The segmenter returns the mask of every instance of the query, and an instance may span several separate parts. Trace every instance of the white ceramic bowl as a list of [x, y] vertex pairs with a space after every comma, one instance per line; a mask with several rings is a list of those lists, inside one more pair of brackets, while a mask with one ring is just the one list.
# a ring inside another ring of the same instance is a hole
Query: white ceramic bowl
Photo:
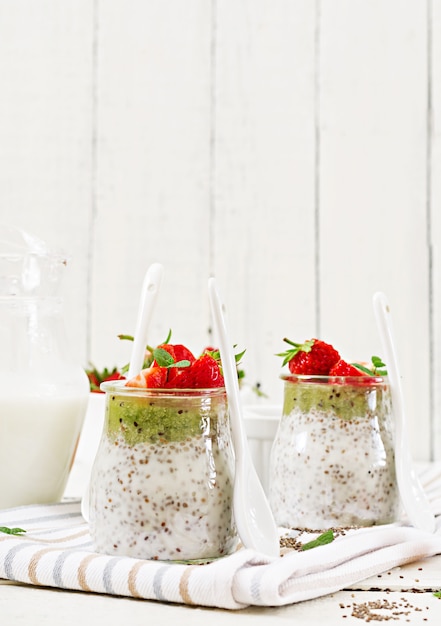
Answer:
[[251, 456], [264, 490], [268, 495], [269, 460], [272, 445], [278, 426], [282, 411], [282, 407], [278, 405], [255, 404], [257, 405], [243, 405], [243, 414], [245, 425], [245, 429], [248, 439]]

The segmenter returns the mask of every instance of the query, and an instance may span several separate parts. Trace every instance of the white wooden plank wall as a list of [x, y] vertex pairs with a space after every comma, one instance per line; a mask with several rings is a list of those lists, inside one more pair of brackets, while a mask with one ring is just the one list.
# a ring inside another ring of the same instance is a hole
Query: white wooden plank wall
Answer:
[[348, 360], [382, 353], [370, 303], [375, 290], [385, 290], [393, 308], [415, 458], [441, 458], [441, 0], [93, 0], [0, 0], [0, 220], [20, 226], [67, 250], [72, 257], [65, 285], [68, 332], [80, 362], [111, 366], [127, 361], [131, 346], [115, 338], [119, 332], [133, 333], [140, 287], [146, 267], [155, 260], [165, 264], [164, 282], [152, 330], [151, 343], [162, 341], [171, 326], [176, 341], [186, 343], [196, 351], [211, 341], [206, 279], [215, 273], [227, 305], [232, 339], [247, 350], [244, 365], [250, 385], [259, 380], [271, 403], [281, 402], [280, 360], [273, 354], [283, 348], [283, 336], [301, 340], [317, 335], [334, 343]]

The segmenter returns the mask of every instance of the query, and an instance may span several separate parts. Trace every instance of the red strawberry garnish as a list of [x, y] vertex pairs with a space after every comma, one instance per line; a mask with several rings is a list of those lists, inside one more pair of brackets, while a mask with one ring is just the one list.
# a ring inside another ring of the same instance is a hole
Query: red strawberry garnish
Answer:
[[330, 376], [365, 376], [365, 374], [355, 367], [342, 359], [340, 359], [331, 369], [329, 373]]
[[[339, 360], [336, 365], [332, 367], [329, 373], [330, 377], [357, 377], [357, 381], [351, 381], [351, 384], [355, 384], [359, 386], [374, 384], [378, 381], [379, 376], [387, 375], [387, 370], [379, 370], [377, 366], [384, 367], [384, 364], [380, 358], [374, 356], [372, 359], [372, 369], [360, 363], [349, 364], [342, 359]], [[331, 381], [333, 383], [340, 381]]]
[[204, 354], [198, 358], [187, 368], [182, 368], [174, 379], [167, 383], [167, 387], [171, 387], [183, 389], [198, 388], [198, 389], [220, 387], [224, 387], [224, 379], [218, 361], [208, 354]]
[[[156, 350], [164, 350], [173, 357], [173, 361], [176, 362], [175, 352], [174, 350], [174, 346], [170, 344], [161, 344], [157, 346]], [[152, 365], [153, 366], [157, 366], [157, 364], [156, 360], [153, 360]]]
[[133, 387], [179, 389], [199, 389], [219, 387], [224, 387], [224, 379], [220, 367], [220, 358], [217, 351], [211, 354], [204, 352], [197, 360], [190, 350], [181, 344], [171, 344], [165, 343], [152, 350], [154, 359], [151, 366], [142, 370], [139, 374], [128, 382], [127, 386]]
[[[158, 346], [157, 345], [157, 349], [162, 349], [169, 353], [173, 358], [175, 363], [181, 361], [188, 360], [191, 364], [195, 359], [195, 358], [191, 351], [182, 344], [162, 344]], [[151, 365], [157, 365], [155, 361]]]
[[195, 358], [191, 351], [182, 344], [171, 344], [165, 343], [158, 346], [153, 352], [155, 359], [151, 365], [155, 367], [158, 366], [165, 367], [167, 371], [166, 379], [165, 383], [171, 383], [163, 386], [174, 387], [174, 381], [182, 369], [189, 367], [195, 360]]
[[320, 375], [327, 376], [334, 365], [340, 360], [340, 356], [333, 346], [315, 338], [304, 342], [303, 344], [295, 343], [286, 338], [283, 340], [293, 347], [285, 352], [277, 355], [284, 357], [283, 366], [287, 363], [291, 373], [301, 375]]
[[150, 388], [164, 388], [167, 380], [167, 367], [152, 366], [142, 370], [138, 375], [131, 379], [125, 385], [129, 387]]
[[219, 352], [219, 349], [215, 347], [211, 346], [207, 346], [203, 349], [202, 354], [207, 353], [211, 354], [214, 353]]
[[191, 351], [183, 345], [181, 344], [176, 344], [173, 346], [175, 355], [176, 362], [187, 360], [191, 363], [195, 361], [195, 357]]

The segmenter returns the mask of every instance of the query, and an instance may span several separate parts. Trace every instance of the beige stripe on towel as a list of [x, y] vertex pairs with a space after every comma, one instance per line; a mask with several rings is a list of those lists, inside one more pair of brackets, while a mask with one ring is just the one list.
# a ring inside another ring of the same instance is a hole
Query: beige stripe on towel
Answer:
[[131, 595], [136, 598], [140, 598], [142, 597], [138, 591], [136, 583], [136, 580], [138, 572], [144, 564], [141, 560], [133, 566], [130, 570], [128, 576], [128, 588]]
[[192, 573], [198, 566], [194, 565], [192, 566], [188, 566], [182, 575], [179, 582], [179, 591], [185, 604], [194, 605], [194, 603], [189, 592], [189, 580]]

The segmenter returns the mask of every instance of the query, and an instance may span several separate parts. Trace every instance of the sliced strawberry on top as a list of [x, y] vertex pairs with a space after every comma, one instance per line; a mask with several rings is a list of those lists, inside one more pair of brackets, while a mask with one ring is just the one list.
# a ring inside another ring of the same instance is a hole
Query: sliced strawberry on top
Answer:
[[286, 351], [277, 355], [284, 357], [283, 365], [287, 364], [291, 373], [301, 375], [328, 375], [332, 367], [340, 360], [340, 356], [333, 346], [315, 338], [305, 341], [303, 344], [295, 343], [286, 338], [283, 340], [293, 347]]
[[125, 385], [129, 387], [148, 388], [164, 388], [167, 380], [167, 367], [152, 366], [142, 370], [138, 375], [131, 379]]
[[[329, 375], [331, 378], [348, 377], [358, 379], [355, 381], [351, 381], [351, 384], [361, 386], [371, 385], [376, 383], [380, 377], [366, 367], [356, 363], [350, 364], [341, 359], [336, 365], [331, 368]], [[340, 381], [336, 380], [331, 382], [337, 383]]]
[[[157, 346], [156, 350], [164, 350], [170, 354], [173, 358], [174, 363], [177, 363], [181, 361], [190, 361], [190, 363], [195, 362], [195, 357], [191, 351], [188, 348], [181, 344], [162, 344]], [[157, 365], [156, 360], [151, 365]]]
[[[173, 362], [176, 362], [176, 358], [174, 348], [174, 346], [170, 344], [162, 344], [157, 346], [157, 348], [153, 351], [153, 355], [155, 352], [155, 350], [164, 350], [173, 358]], [[155, 358], [152, 363], [152, 366], [156, 367], [159, 365], [158, 364]]]
[[176, 344], [173, 346], [175, 355], [176, 362], [187, 360], [191, 362], [189, 363], [193, 363], [196, 359], [196, 358], [193, 354], [188, 348], [181, 344]]
[[342, 359], [340, 359], [331, 369], [329, 373], [330, 376], [363, 376], [367, 374], [365, 374], [355, 367]]
[[224, 379], [218, 361], [208, 354], [203, 354], [194, 361], [189, 367], [181, 369], [176, 377], [171, 381], [167, 381], [167, 387], [173, 387], [181, 389], [198, 389], [220, 387], [224, 387]]
[[[170, 383], [169, 387], [173, 387], [173, 381], [178, 376], [181, 369], [178, 365], [182, 363], [182, 368], [187, 368], [191, 363], [195, 361], [195, 358], [191, 351], [182, 344], [161, 344], [152, 352], [156, 357], [152, 365], [157, 367], [159, 360], [160, 366], [167, 368], [167, 377], [166, 382]], [[166, 358], [169, 354], [171, 358], [164, 360], [164, 355]]]

